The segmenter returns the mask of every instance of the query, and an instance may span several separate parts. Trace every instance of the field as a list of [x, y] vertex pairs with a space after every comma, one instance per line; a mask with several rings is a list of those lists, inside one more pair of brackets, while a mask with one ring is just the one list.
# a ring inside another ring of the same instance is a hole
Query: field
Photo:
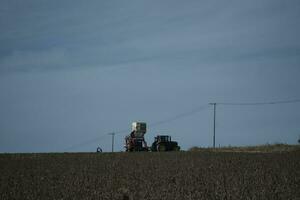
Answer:
[[279, 153], [283, 152], [300, 151], [300, 145], [290, 145], [278, 143], [279, 144], [269, 144], [253, 146], [241, 146], [243, 147], [235, 146], [227, 146], [219, 148], [209, 148], [193, 147], [188, 150], [191, 151], [199, 151], [204, 152], [202, 151], [223, 152], [236, 152], [255, 153], [275, 153], [275, 152]]
[[300, 151], [264, 153], [224, 152], [201, 151], [154, 153], [93, 153], [13, 154], [0, 154], [0, 199], [128, 199], [173, 199], [263, 199], [300, 199]]

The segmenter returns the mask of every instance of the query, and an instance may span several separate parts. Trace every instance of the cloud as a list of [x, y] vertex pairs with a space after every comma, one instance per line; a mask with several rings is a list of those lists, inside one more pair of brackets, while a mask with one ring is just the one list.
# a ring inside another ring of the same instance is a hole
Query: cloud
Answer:
[[298, 37], [300, 30], [297, 25], [299, 16], [299, 3], [284, 3], [280, 1], [267, 0], [247, 3], [236, 1], [226, 2], [212, 1], [206, 2], [192, 1], [186, 4], [179, 1], [154, 2], [136, 1], [130, 4], [120, 2], [116, 3], [103, 3], [96, 1], [91, 4], [84, 4], [79, 1], [75, 1], [71, 4], [67, 1], [62, 1], [59, 7], [57, 3], [49, 2], [13, 3], [0, 5], [4, 12], [0, 12], [0, 72], [52, 70], [64, 68], [70, 69], [95, 66], [100, 68], [139, 62], [180, 62], [187, 67], [192, 61], [197, 65], [208, 62], [231, 62], [253, 60], [260, 58], [272, 59], [299, 56], [299, 41]]
[[71, 59], [67, 55], [65, 50], [63, 49], [51, 48], [53, 49], [49, 49], [40, 51], [15, 51], [10, 55], [4, 58], [0, 62], [0, 73], [11, 72], [41, 71], [53, 69], [58, 69], [63, 68], [71, 65]]

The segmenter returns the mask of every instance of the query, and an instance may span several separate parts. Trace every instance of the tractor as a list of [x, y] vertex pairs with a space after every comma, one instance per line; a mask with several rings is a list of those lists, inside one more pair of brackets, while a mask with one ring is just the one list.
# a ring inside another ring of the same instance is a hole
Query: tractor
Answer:
[[179, 151], [180, 149], [180, 147], [176, 141], [172, 141], [171, 138], [171, 136], [165, 135], [158, 135], [154, 138], [154, 142], [153, 142], [151, 147], [151, 151], [155, 152], [156, 151], [160, 152], [167, 151]]
[[144, 136], [146, 132], [146, 123], [142, 122], [133, 122], [132, 125], [132, 131], [129, 135], [125, 137], [125, 143], [124, 148], [125, 146], [125, 151], [129, 152], [136, 151], [149, 151], [147, 144], [144, 138]]

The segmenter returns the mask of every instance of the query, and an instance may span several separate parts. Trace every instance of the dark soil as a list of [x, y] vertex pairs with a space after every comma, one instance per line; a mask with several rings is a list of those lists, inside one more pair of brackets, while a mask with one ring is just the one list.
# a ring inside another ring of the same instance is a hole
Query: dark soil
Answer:
[[226, 152], [177, 152], [155, 153], [146, 152], [142, 153], [74, 153], [48, 154], [0, 154], [0, 199], [129, 199], [168, 199], [172, 200], [197, 199], [294, 199], [300, 199], [300, 151], [278, 153], [248, 153]]

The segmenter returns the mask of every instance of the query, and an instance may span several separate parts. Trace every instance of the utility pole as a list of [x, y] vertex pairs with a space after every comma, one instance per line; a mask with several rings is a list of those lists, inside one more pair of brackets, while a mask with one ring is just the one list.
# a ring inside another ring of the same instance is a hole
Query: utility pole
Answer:
[[108, 134], [111, 135], [112, 135], [112, 150], [110, 151], [114, 152], [114, 139], [115, 133], [113, 132]]
[[215, 136], [216, 122], [216, 103], [210, 103], [210, 105], [213, 105], [214, 109], [214, 116], [213, 131], [213, 148], [215, 148]]

